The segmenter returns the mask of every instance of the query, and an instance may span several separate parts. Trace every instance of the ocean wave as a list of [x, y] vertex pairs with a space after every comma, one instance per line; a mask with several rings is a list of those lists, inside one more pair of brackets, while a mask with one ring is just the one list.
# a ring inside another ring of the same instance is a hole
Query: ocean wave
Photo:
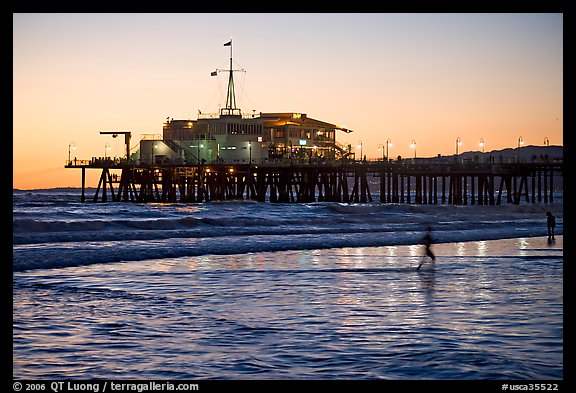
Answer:
[[544, 213], [548, 211], [555, 213], [562, 213], [563, 209], [563, 204], [558, 203], [550, 204], [523, 204], [515, 205], [511, 204], [497, 205], [433, 205], [411, 204], [383, 204], [377, 203], [359, 204], [330, 203], [323, 206], [331, 211], [338, 214], [392, 214], [415, 213], [450, 214], [464, 213], [474, 215], [495, 214], [517, 214]]
[[[191, 238], [268, 235], [333, 235], [349, 233], [376, 233], [417, 231], [428, 225], [433, 225], [435, 231], [480, 229], [501, 230], [505, 231], [515, 227], [543, 227], [540, 218], [528, 217], [514, 217], [505, 220], [500, 217], [494, 218], [483, 216], [473, 220], [469, 215], [461, 217], [440, 215], [433, 218], [429, 216], [411, 217], [411, 220], [402, 219], [392, 220], [379, 218], [370, 220], [366, 219], [358, 222], [343, 222], [333, 219], [323, 219], [312, 222], [298, 223], [246, 218], [236, 220], [232, 223], [225, 219], [193, 218], [189, 217], [174, 219], [151, 220], [79, 221], [75, 222], [53, 221], [49, 222], [30, 219], [14, 220], [13, 244], [28, 244], [97, 241], [113, 241], [118, 239], [131, 240], [147, 240], [177, 238]], [[558, 219], [558, 227], [562, 226], [562, 220]]]
[[[557, 217], [556, 233], [561, 235], [563, 228], [562, 203], [488, 206], [414, 205], [369, 203], [349, 204], [329, 202], [319, 202], [304, 204], [277, 204], [234, 201], [197, 204], [68, 203], [41, 207], [29, 207], [29, 203], [42, 203], [42, 197], [24, 194], [24, 200], [14, 205], [13, 224], [13, 266], [15, 270], [72, 266], [79, 264], [201, 255], [218, 253], [239, 254], [250, 252], [416, 244], [425, 226], [432, 224], [436, 241], [470, 241], [546, 235], [546, 211], [552, 211]], [[55, 199], [54, 195], [48, 195], [47, 199]]]
[[[84, 242], [80, 248], [74, 244], [61, 243], [57, 246], [47, 244], [34, 247], [14, 246], [13, 261], [13, 271], [21, 271], [35, 269], [46, 269], [88, 265], [92, 264], [209, 255], [233, 255], [250, 253], [354, 247], [374, 247], [419, 244], [422, 230], [399, 232], [365, 232], [341, 233], [336, 236], [301, 234], [250, 235], [219, 237], [155, 239], [154, 241], [127, 241], [123, 239], [105, 242]], [[436, 243], [489, 240], [524, 237], [546, 236], [540, 228], [517, 228], [509, 231], [498, 230], [474, 229], [455, 231], [442, 231], [433, 233]], [[561, 235], [563, 231], [559, 230], [556, 234]]]
[[[148, 230], [168, 230], [190, 228], [201, 226], [214, 227], [248, 227], [259, 226], [264, 227], [369, 223], [376, 225], [386, 223], [390, 224], [406, 222], [410, 220], [423, 221], [422, 216], [431, 222], [443, 220], [455, 221], [477, 219], [497, 221], [504, 219], [517, 220], [526, 217], [539, 217], [535, 214], [543, 214], [547, 211], [562, 215], [562, 205], [475, 206], [381, 205], [377, 204], [363, 205], [325, 204], [316, 206], [315, 209], [304, 213], [296, 211], [274, 213], [265, 209], [239, 214], [233, 210], [217, 214], [191, 215], [171, 211], [167, 213], [155, 212], [136, 212], [125, 209], [108, 211], [104, 213], [96, 211], [88, 212], [87, 216], [96, 218], [80, 218], [81, 214], [68, 212], [16, 214], [13, 220], [13, 233], [22, 233], [96, 231], [125, 229]], [[57, 215], [67, 219], [52, 219]]]

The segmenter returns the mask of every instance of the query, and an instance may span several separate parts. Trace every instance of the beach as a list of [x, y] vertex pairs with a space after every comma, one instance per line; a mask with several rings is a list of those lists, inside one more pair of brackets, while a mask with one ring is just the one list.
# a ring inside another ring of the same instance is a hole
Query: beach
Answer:
[[[194, 204], [80, 203], [78, 189], [14, 190], [13, 195], [13, 375], [15, 379], [261, 380], [533, 380], [558, 380], [563, 378], [563, 193], [556, 193], [554, 203], [486, 206], [313, 203], [274, 204], [237, 201]], [[422, 238], [430, 225], [436, 262], [425, 258]], [[556, 217], [556, 243], [547, 243], [546, 214], [550, 210]]]
[[49, 378], [97, 379], [110, 378], [155, 379], [377, 379], [396, 380], [523, 379], [557, 380], [563, 377], [563, 235], [558, 235], [554, 244], [548, 244], [546, 236], [433, 244], [437, 263], [425, 263], [420, 271], [415, 271], [423, 256], [423, 246], [417, 244], [375, 247], [353, 247], [177, 257], [25, 271], [14, 273], [14, 378], [38, 379]]

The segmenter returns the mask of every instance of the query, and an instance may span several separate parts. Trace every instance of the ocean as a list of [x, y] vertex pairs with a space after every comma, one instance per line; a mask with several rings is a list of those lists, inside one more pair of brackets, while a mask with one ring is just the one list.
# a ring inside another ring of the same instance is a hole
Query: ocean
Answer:
[[[18, 379], [117, 379], [320, 380], [339, 379], [362, 380], [563, 380], [563, 193], [555, 194], [554, 203], [489, 206], [469, 206], [319, 203], [277, 204], [242, 201], [193, 204], [79, 203], [79, 189], [13, 190], [13, 378]], [[436, 263], [426, 259], [420, 241], [427, 226], [431, 226]], [[556, 215], [556, 241], [548, 243], [546, 235], [546, 211]]]

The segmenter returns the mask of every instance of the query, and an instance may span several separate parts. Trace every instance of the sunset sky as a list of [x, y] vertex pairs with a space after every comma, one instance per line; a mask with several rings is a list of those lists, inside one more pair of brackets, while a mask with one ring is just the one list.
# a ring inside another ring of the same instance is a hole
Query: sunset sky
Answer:
[[[278, 14], [25, 14], [13, 14], [13, 187], [21, 189], [81, 186], [81, 170], [63, 168], [70, 152], [80, 160], [103, 155], [108, 142], [111, 156], [123, 155], [123, 139], [100, 135], [99, 131], [131, 130], [133, 148], [144, 134], [161, 134], [164, 119], [196, 119], [198, 111], [215, 113], [225, 102], [226, 76], [210, 77], [212, 70], [228, 67], [229, 49], [222, 45], [232, 37], [235, 66], [247, 72], [235, 74], [237, 104], [245, 112], [297, 112], [354, 130], [352, 134], [337, 134], [340, 143], [357, 145], [360, 141], [368, 158], [382, 157], [377, 147], [391, 138], [390, 156], [412, 157], [411, 141], [415, 139], [418, 157], [455, 154], [455, 139], [461, 138], [460, 152], [478, 150], [481, 137], [486, 151], [515, 147], [521, 135], [526, 145], [542, 145], [546, 136], [552, 145], [563, 145], [563, 15], [551, 13], [512, 14], [385, 14], [340, 13]], [[88, 170], [87, 186], [97, 186], [99, 170]]]

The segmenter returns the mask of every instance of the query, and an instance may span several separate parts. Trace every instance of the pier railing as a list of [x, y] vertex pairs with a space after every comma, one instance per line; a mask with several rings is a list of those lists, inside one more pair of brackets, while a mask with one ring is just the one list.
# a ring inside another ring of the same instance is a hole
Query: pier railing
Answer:
[[65, 167], [77, 167], [88, 166], [92, 164], [92, 161], [90, 160], [81, 160], [73, 159], [71, 160], [66, 160]]

